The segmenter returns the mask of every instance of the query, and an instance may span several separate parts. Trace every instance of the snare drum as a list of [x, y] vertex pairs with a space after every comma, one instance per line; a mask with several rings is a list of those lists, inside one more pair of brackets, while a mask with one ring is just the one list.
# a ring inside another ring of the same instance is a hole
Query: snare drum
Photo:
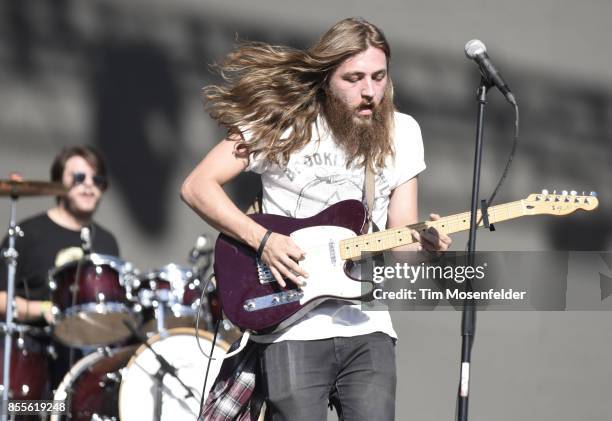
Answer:
[[[26, 325], [14, 325], [14, 332], [12, 336], [12, 342], [10, 364], [10, 385], [9, 398], [19, 400], [36, 400], [45, 399], [49, 390], [48, 355], [47, 348], [49, 341], [48, 335], [43, 329]], [[6, 326], [3, 322], [0, 326], [0, 361], [4, 361], [4, 342]], [[3, 375], [3, 364], [0, 364], [0, 379]], [[0, 391], [4, 387], [0, 384]]]
[[122, 341], [132, 334], [122, 321], [127, 320], [135, 324], [139, 324], [139, 317], [132, 311], [128, 298], [135, 275], [132, 265], [112, 256], [92, 254], [79, 260], [68, 263], [52, 270], [49, 275], [49, 284], [52, 294], [55, 322], [54, 335], [62, 342], [70, 346], [102, 346]]
[[[169, 328], [194, 326], [202, 289], [201, 282], [191, 269], [171, 263], [158, 269], [154, 270], [139, 278], [133, 293], [135, 300], [144, 308], [145, 316], [145, 322], [142, 329], [146, 332], [153, 332]], [[158, 317], [159, 313], [163, 313], [163, 323], [159, 323]]]

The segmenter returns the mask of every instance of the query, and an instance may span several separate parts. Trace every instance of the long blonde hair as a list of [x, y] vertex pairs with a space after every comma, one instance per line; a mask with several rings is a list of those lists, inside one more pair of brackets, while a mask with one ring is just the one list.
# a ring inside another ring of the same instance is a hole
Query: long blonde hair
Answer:
[[[267, 161], [278, 164], [286, 163], [293, 152], [300, 149], [311, 140], [313, 124], [321, 111], [328, 79], [334, 69], [350, 57], [364, 51], [371, 46], [382, 49], [389, 61], [390, 49], [383, 33], [377, 27], [361, 18], [349, 18], [339, 22], [324, 34], [316, 44], [304, 51], [284, 46], [275, 46], [258, 42], [243, 42], [216, 67], [225, 82], [223, 86], [215, 85], [206, 86], [202, 92], [210, 116], [228, 130], [230, 138], [240, 139], [237, 147], [240, 155], [261, 154]], [[374, 165], [382, 166], [387, 155], [393, 154], [390, 138], [386, 145], [374, 145], [369, 158]], [[248, 142], [242, 135], [243, 130], [249, 130]], [[388, 95], [392, 95], [393, 89], [389, 86]]]

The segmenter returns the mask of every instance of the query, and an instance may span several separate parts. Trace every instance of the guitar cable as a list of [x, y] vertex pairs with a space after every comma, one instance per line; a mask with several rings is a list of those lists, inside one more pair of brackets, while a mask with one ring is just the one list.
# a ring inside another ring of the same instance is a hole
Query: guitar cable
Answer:
[[[498, 192], [506, 178], [508, 174], [511, 164], [512, 163], [517, 149], [519, 136], [519, 112], [518, 105], [514, 104], [515, 117], [514, 126], [513, 142], [511, 151], [507, 162], [503, 172], [493, 192], [486, 202], [486, 206], [490, 207]], [[481, 217], [478, 221], [477, 226], [481, 223], [484, 215], [481, 213]]]
[[221, 319], [217, 320], [215, 324], [214, 334], [211, 346], [210, 354], [208, 354], [203, 350], [200, 342], [199, 329], [199, 325], [202, 306], [208, 286], [215, 274], [211, 273], [208, 277], [202, 290], [196, 318], [195, 334], [198, 347], [201, 353], [208, 359], [204, 382], [202, 390], [198, 415], [198, 420], [201, 416], [205, 402], [205, 394], [211, 362], [214, 358], [212, 357], [216, 343]]

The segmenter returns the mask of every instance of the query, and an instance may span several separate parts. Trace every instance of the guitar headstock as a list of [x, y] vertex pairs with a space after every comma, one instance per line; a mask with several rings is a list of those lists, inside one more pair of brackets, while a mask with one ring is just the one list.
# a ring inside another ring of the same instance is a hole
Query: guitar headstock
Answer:
[[538, 194], [534, 193], [529, 195], [523, 202], [525, 207], [526, 213], [532, 215], [544, 214], [561, 215], [567, 215], [579, 209], [589, 211], [596, 209], [599, 203], [595, 192], [591, 192], [587, 196], [583, 191], [582, 195], [578, 195], [576, 191], [567, 192], [563, 191], [558, 195], [555, 189], [553, 193], [549, 193], [547, 189]]

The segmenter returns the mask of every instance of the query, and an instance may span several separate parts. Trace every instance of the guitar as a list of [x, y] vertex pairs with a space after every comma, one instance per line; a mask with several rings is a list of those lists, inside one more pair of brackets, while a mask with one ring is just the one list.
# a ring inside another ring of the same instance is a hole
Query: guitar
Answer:
[[[337, 299], [355, 302], [370, 296], [375, 284], [371, 281], [364, 281], [349, 277], [347, 263], [361, 259], [362, 253], [377, 253], [415, 242], [411, 234], [412, 229], [421, 232], [433, 226], [438, 232], [449, 234], [470, 229], [470, 212], [447, 216], [435, 221], [425, 221], [405, 227], [391, 229], [358, 236], [365, 222], [366, 212], [362, 202], [355, 200], [346, 200], [333, 205], [313, 217], [301, 219], [269, 214], [249, 215], [258, 223], [274, 232], [290, 236], [305, 253], [305, 259], [299, 262], [309, 275], [304, 286], [299, 287], [288, 281], [285, 289], [276, 282], [267, 266], [256, 257], [256, 252], [248, 246], [221, 233], [216, 241], [214, 268], [219, 296], [224, 311], [230, 321], [239, 327], [258, 333], [268, 333], [288, 326], [324, 300]], [[526, 199], [489, 207], [487, 213], [490, 224], [525, 216], [543, 214], [558, 215], [567, 215], [579, 209], [590, 211], [598, 207], [597, 195], [577, 195], [575, 191], [549, 194], [546, 190], [539, 194], [530, 194]], [[484, 226], [479, 209], [477, 216], [479, 227]], [[370, 288], [363, 288], [364, 282], [368, 283]]]

